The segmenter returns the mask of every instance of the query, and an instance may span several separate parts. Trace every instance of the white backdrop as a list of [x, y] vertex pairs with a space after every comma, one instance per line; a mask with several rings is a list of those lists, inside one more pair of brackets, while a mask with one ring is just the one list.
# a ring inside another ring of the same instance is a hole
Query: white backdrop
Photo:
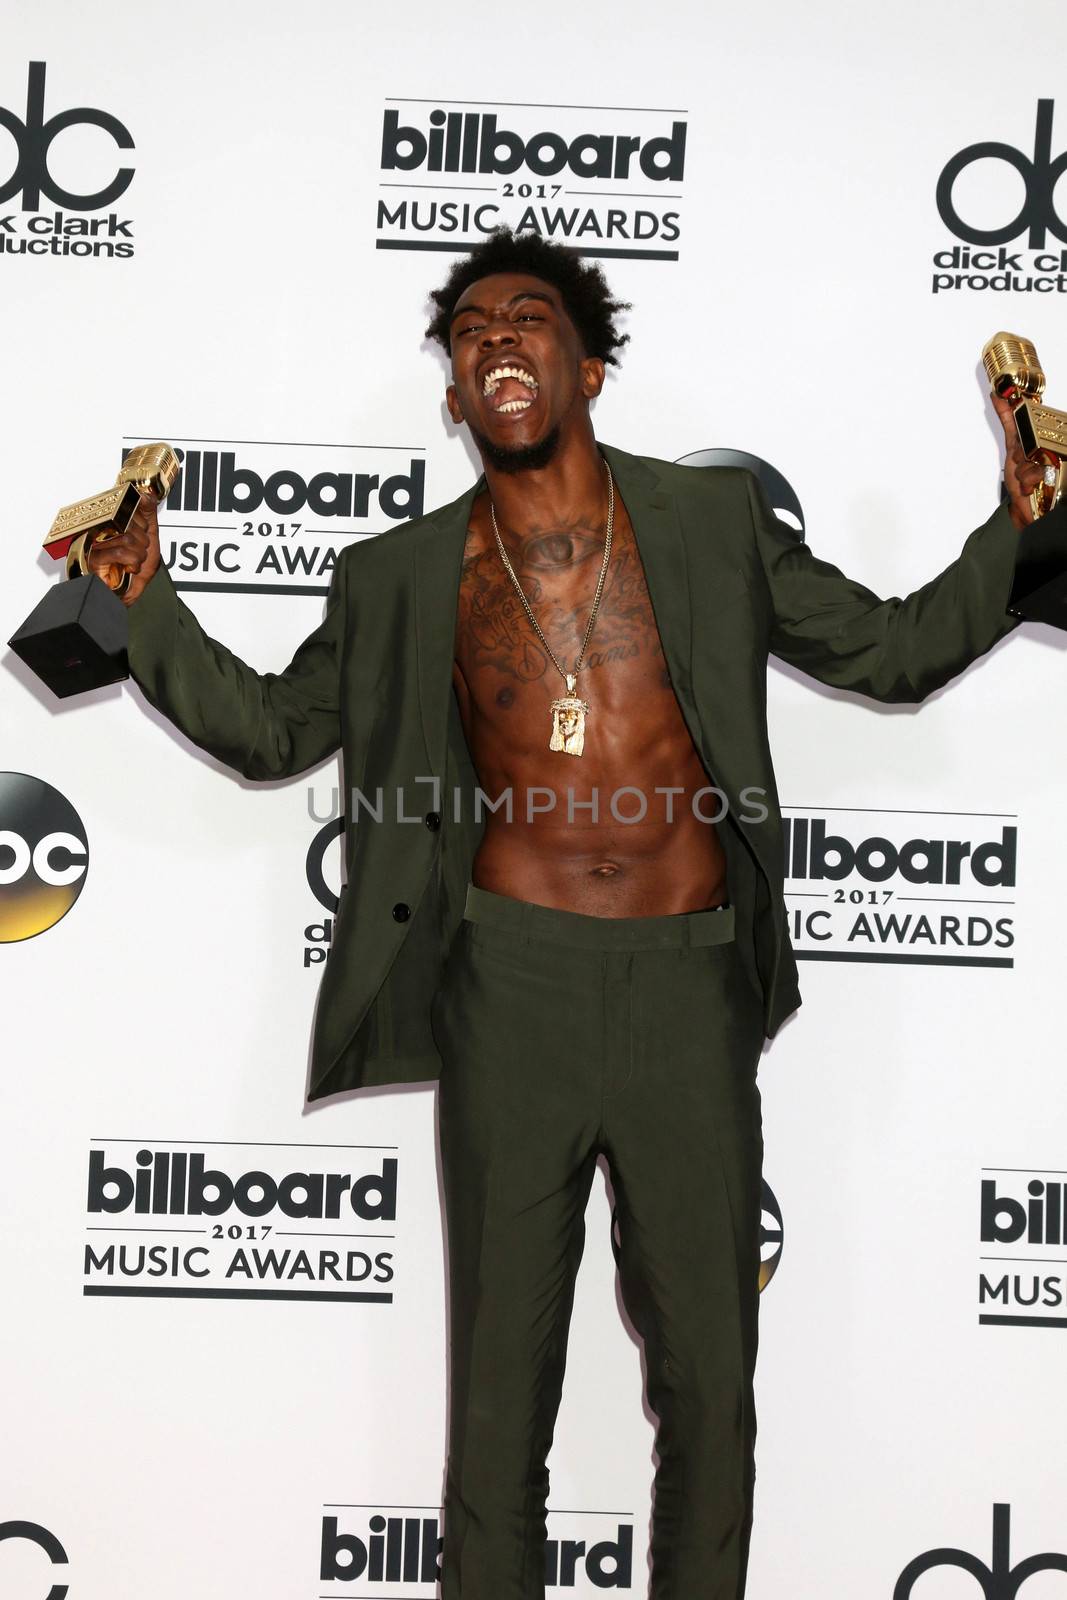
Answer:
[[[25, 122], [30, 62], [46, 62], [43, 118], [89, 106], [119, 119], [133, 148], [85, 121], [57, 131], [46, 166], [73, 204], [26, 193], [43, 135], [21, 135], [27, 166], [0, 206], [7, 637], [57, 574], [37, 549], [57, 506], [109, 483], [123, 442], [163, 438], [243, 471], [424, 476], [428, 509], [471, 481], [472, 455], [444, 414], [441, 353], [423, 343], [427, 293], [447, 272], [450, 247], [477, 236], [467, 205], [570, 229], [583, 246], [664, 254], [604, 259], [633, 340], [595, 411], [606, 441], [672, 460], [706, 447], [748, 450], [783, 472], [801, 501], [812, 547], [883, 593], [904, 593], [941, 569], [997, 504], [1001, 449], [977, 355], [1001, 326], [1033, 337], [1050, 374], [1050, 401], [1067, 405], [1062, 221], [1032, 240], [1048, 171], [990, 158], [963, 168], [952, 197], [969, 228], [1006, 231], [1000, 276], [957, 268], [967, 248], [936, 207], [937, 178], [957, 151], [994, 140], [1033, 159], [1039, 99], [1056, 102], [1050, 159], [1067, 146], [1064, 8], [1031, 0], [1023, 30], [1000, 6], [942, 0], [864, 13], [841, 3], [555, 8], [237, 4], [53, 4], [6, 8], [0, 106]], [[54, 927], [4, 946], [5, 1054], [0, 1191], [5, 1445], [0, 1483], [0, 1588], [14, 1600], [156, 1597], [432, 1595], [415, 1543], [385, 1525], [436, 1516], [445, 1441], [443, 1265], [431, 1087], [302, 1104], [326, 907], [308, 885], [307, 854], [329, 809], [335, 764], [286, 785], [246, 785], [194, 750], [125, 686], [57, 703], [5, 652], [2, 768], [46, 781], [84, 824], [89, 863], [76, 904]], [[784, 1219], [785, 1250], [762, 1300], [757, 1498], [751, 1600], [889, 1599], [910, 1561], [945, 1546], [991, 1563], [993, 1505], [1011, 1506], [1010, 1564], [1067, 1547], [1060, 1471], [1065, 1250], [1055, 1209], [1067, 1159], [1060, 1040], [1064, 635], [1027, 625], [923, 708], [879, 708], [772, 668], [770, 712], [780, 791], [790, 813], [847, 840], [1016, 842], [985, 880], [791, 879], [791, 908], [831, 912], [831, 941], [799, 936], [805, 1004], [763, 1058], [766, 1174]], [[617, 1311], [604, 1184], [596, 1185], [577, 1300], [550, 1495], [566, 1590], [644, 1592], [653, 1433], [642, 1404], [639, 1354]], [[353, 516], [231, 508], [192, 492], [163, 518], [205, 627], [263, 670], [279, 670], [321, 616], [322, 555], [403, 515], [404, 491]], [[672, 140], [670, 173], [456, 172], [432, 164], [381, 167], [383, 128], [447, 129], [433, 111], [496, 117], [498, 132]], [[369, 1181], [337, 1217], [188, 1215], [178, 1154], [228, 1175], [339, 1174]], [[91, 1171], [122, 1167], [131, 1193], [140, 1149], [163, 1175], [141, 1210], [88, 1210]], [[974, 1596], [975, 1578], [941, 1563], [914, 1580], [921, 1600]], [[1067, 1595], [1063, 1564], [1026, 1579], [1023, 1600]], [[120, 165], [133, 169], [124, 193], [86, 210]], [[10, 123], [0, 128], [0, 184], [17, 159]], [[246, 1297], [174, 1295], [174, 1288], [246, 1289]], [[1016, 1224], [1032, 1199], [1046, 1206], [1027, 1237]], [[985, 1593], [1008, 1600], [1003, 1558]]]

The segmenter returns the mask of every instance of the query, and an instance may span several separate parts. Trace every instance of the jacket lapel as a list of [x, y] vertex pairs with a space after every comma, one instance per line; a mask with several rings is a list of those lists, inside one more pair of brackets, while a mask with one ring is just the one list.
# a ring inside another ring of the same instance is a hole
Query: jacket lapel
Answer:
[[483, 476], [457, 500], [430, 515], [427, 528], [415, 551], [415, 627], [420, 712], [429, 765], [428, 776], [444, 777], [456, 625], [463, 552], [473, 502], [484, 485]]
[[[686, 723], [698, 749], [702, 748], [702, 731], [692, 691], [692, 635], [690, 589], [684, 542], [676, 502], [664, 489], [657, 474], [644, 460], [610, 446], [601, 445], [631, 520], [667, 665]], [[415, 598], [419, 699], [423, 731], [432, 774], [443, 775], [459, 589], [466, 532], [474, 500], [484, 486], [484, 475], [460, 498], [432, 514], [415, 551]]]
[[683, 535], [676, 499], [665, 490], [658, 475], [645, 460], [605, 445], [601, 445], [629, 515], [646, 579], [653, 612], [673, 686], [690, 733], [699, 751], [702, 747], [702, 732], [692, 686], [692, 645], [691, 590]]
[[689, 579], [677, 505], [648, 463], [610, 445], [601, 445], [627, 510], [643, 568], [659, 636], [675, 690], [687, 695], [693, 686], [693, 627], [689, 618]]

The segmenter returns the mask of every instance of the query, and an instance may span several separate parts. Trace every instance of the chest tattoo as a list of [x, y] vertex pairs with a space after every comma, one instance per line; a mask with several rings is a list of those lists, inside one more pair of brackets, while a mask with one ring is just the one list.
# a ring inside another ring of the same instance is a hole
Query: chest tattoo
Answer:
[[[463, 560], [457, 625], [457, 653], [469, 678], [489, 669], [526, 683], [557, 674], [527, 617], [494, 544], [473, 549]], [[603, 556], [603, 534], [580, 525], [533, 530], [521, 545], [520, 560], [509, 550], [522, 588], [554, 652], [569, 669], [580, 647], [595, 592], [599, 564]], [[663, 654], [642, 568], [631, 529], [617, 529], [595, 629], [582, 666], [582, 673], [648, 656], [660, 659]], [[498, 692], [495, 697], [497, 705], [510, 704]], [[472, 532], [468, 546], [478, 539]]]

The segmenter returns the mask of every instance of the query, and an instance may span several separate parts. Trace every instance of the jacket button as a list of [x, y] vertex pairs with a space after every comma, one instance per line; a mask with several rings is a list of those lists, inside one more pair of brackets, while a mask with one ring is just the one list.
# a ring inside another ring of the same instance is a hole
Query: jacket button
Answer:
[[428, 829], [432, 831], [436, 831], [440, 828], [441, 822], [441, 814], [435, 811], [429, 811], [424, 818], [424, 822]]
[[396, 921], [401, 922], [408, 920], [410, 913], [410, 907], [405, 903], [401, 902], [393, 906], [392, 915]]

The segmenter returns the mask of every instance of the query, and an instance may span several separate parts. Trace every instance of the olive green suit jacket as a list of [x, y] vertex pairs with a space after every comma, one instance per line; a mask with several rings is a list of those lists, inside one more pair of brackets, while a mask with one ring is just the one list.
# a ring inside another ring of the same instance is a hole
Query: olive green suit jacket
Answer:
[[[448, 506], [346, 549], [337, 562], [323, 620], [281, 673], [260, 674], [205, 634], [162, 567], [130, 612], [130, 671], [147, 698], [192, 740], [246, 777], [267, 780], [298, 774], [341, 749], [347, 793], [356, 786], [372, 806], [382, 789], [381, 821], [361, 805], [346, 829], [346, 879], [316, 1013], [308, 1099], [359, 1086], [434, 1078], [440, 1066], [430, 1023], [431, 1002], [462, 907], [483, 823], [474, 806], [477, 783], [451, 682], [459, 582], [469, 512], [484, 479]], [[709, 775], [731, 801], [721, 825], [740, 951], [763, 1000], [766, 1032], [770, 1037], [800, 1002], [783, 896], [783, 840], [766, 721], [766, 661], [772, 652], [822, 682], [886, 701], [918, 702], [957, 674], [1018, 624], [1007, 612], [1019, 541], [1005, 504], [969, 537], [957, 561], [906, 599], [881, 599], [801, 544], [774, 516], [750, 472], [682, 467], [604, 447], [633, 526], [669, 671], [682, 714]], [[756, 809], [741, 797], [745, 790], [764, 790], [765, 820], [744, 822]]]

